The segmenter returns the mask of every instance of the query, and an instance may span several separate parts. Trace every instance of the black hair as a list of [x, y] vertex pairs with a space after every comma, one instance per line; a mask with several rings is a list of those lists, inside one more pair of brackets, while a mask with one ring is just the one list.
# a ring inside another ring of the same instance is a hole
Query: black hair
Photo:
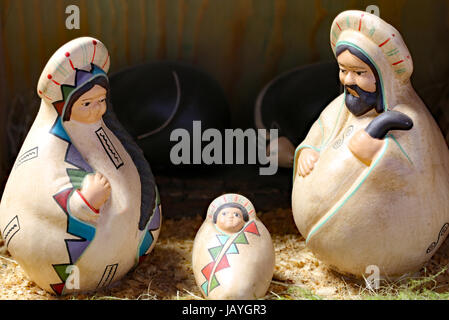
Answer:
[[240, 204], [236, 203], [226, 203], [218, 207], [213, 216], [213, 223], [216, 223], [218, 214], [222, 209], [230, 207], [232, 208], [236, 208], [240, 210], [242, 212], [244, 221], [246, 222], [250, 219], [249, 218], [248, 212], [245, 207]]
[[382, 113], [384, 110], [384, 105], [382, 88], [380, 78], [378, 72], [376, 68], [368, 57], [362, 52], [358, 49], [350, 45], [345, 44], [339, 45], [336, 49], [336, 55], [337, 57], [342, 53], [347, 50], [368, 65], [375, 76], [377, 93], [378, 93], [377, 98], [376, 109], [377, 113]]
[[70, 120], [72, 108], [74, 103], [85, 93], [91, 89], [96, 85], [98, 85], [102, 87], [107, 90], [107, 96], [106, 100], [108, 104], [109, 98], [109, 83], [106, 77], [100, 76], [99, 76], [87, 82], [80, 88], [75, 91], [70, 98], [67, 104], [67, 106], [63, 116], [63, 121], [68, 121]]

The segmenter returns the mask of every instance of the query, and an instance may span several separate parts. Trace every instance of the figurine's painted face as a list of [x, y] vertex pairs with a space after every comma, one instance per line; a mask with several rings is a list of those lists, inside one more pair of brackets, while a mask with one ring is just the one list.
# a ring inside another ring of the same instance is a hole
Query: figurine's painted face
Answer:
[[[352, 54], [348, 49], [338, 56], [337, 60], [340, 67], [340, 80], [342, 84], [346, 86], [355, 84], [363, 90], [372, 93], [376, 91], [376, 80], [374, 74], [369, 66], [364, 62], [356, 56]], [[358, 94], [354, 90], [350, 89], [347, 91], [358, 98]]]
[[345, 103], [348, 108], [354, 115], [358, 116], [362, 115], [376, 106], [378, 98], [378, 92], [376, 82], [376, 78], [370, 66], [348, 50], [346, 50], [339, 54], [337, 59], [340, 70], [339, 74], [340, 82], [344, 85], [347, 92]]
[[242, 211], [240, 209], [233, 207], [226, 207], [221, 210], [218, 213], [216, 221], [217, 226], [222, 230], [228, 233], [235, 233], [241, 230], [245, 224], [245, 223]]
[[106, 101], [107, 95], [107, 90], [99, 85], [94, 85], [90, 90], [86, 92], [77, 99], [74, 103], [72, 107], [71, 113], [70, 120], [74, 120], [83, 123], [90, 124], [98, 122], [106, 111], [107, 107]]

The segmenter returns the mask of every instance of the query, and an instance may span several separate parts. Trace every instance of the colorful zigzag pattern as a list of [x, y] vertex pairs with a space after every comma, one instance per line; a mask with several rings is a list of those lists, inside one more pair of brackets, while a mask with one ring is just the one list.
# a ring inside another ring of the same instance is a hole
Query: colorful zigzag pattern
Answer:
[[92, 241], [95, 235], [96, 230], [94, 226], [76, 219], [69, 212], [68, 202], [73, 193], [81, 187], [83, 179], [86, 175], [94, 172], [94, 171], [72, 143], [70, 138], [63, 126], [62, 121], [64, 105], [70, 94], [75, 88], [94, 76], [98, 74], [104, 74], [104, 72], [96, 66], [92, 65], [92, 71], [88, 72], [81, 70], [77, 70], [74, 85], [61, 85], [61, 89], [63, 96], [63, 100], [55, 102], [54, 106], [59, 115], [50, 131], [51, 134], [67, 142], [68, 146], [64, 161], [76, 167], [76, 169], [71, 168], [67, 168], [67, 173], [70, 179], [72, 187], [61, 191], [52, 197], [67, 216], [67, 233], [76, 237], [79, 239], [65, 239], [65, 241], [69, 257], [69, 263], [52, 265], [59, 277], [62, 283], [49, 284], [57, 295], [61, 295], [65, 286], [65, 283], [69, 275], [66, 271], [68, 266], [75, 264], [76, 262]]
[[[85, 162], [81, 155], [71, 142], [62, 126], [55, 125], [52, 130], [51, 133], [68, 142], [69, 144], [64, 161], [75, 166], [79, 169], [74, 169], [68, 168], [67, 171], [72, 187], [61, 191], [52, 197], [67, 216], [67, 233], [79, 238], [77, 239], [65, 239], [66, 246], [69, 256], [69, 263], [52, 265], [61, 280], [61, 283], [49, 284], [56, 294], [61, 295], [67, 279], [69, 275], [66, 271], [68, 266], [75, 264], [79, 258], [86, 249], [93, 239], [95, 235], [95, 227], [79, 220], [75, 218], [69, 213], [68, 202], [74, 192], [81, 187], [84, 178], [88, 173], [93, 173], [93, 169]], [[56, 123], [60, 122], [59, 116]]]
[[[220, 285], [215, 274], [219, 271], [229, 267], [230, 265], [227, 256], [229, 254], [239, 254], [237, 244], [249, 244], [248, 240], [245, 234], [245, 232], [254, 234], [260, 236], [256, 223], [251, 220], [238, 234], [232, 241], [232, 242], [228, 247], [226, 244], [232, 236], [221, 234], [216, 235], [221, 245], [208, 249], [213, 261], [206, 265], [201, 271], [206, 280], [201, 286], [202, 289], [206, 296], [214, 289]], [[224, 248], [227, 248], [225, 253], [221, 254]], [[217, 260], [221, 256], [218, 262]]]

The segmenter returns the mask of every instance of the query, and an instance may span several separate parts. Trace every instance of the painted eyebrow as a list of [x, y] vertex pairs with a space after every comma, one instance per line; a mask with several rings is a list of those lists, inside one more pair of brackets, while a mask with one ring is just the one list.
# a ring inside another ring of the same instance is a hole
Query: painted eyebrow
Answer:
[[93, 97], [82, 99], [81, 98], [82, 103], [84, 101], [92, 100], [103, 96], [106, 97], [106, 94], [101, 94], [103, 95], [98, 95]]
[[355, 70], [367, 71], [365, 67], [361, 66], [355, 66], [353, 65], [347, 66], [341, 63], [339, 63], [339, 66], [345, 68]]

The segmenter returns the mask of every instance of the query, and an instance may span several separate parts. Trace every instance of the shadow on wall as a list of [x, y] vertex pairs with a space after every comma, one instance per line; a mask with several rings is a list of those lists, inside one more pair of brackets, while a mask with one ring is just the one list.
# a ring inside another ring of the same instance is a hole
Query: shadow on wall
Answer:
[[[329, 41], [329, 29], [334, 17], [343, 10], [352, 9], [364, 10], [367, 5], [378, 5], [382, 18], [395, 26], [402, 34], [413, 56], [415, 67], [413, 83], [439, 124], [447, 141], [449, 141], [449, 44], [446, 37], [449, 32], [449, 0], [426, 1], [414, 0], [353, 0], [337, 1], [315, 0], [301, 1], [279, 0], [230, 0], [226, 1], [204, 0], [148, 0], [132, 1], [110, 0], [14, 0], [0, 1], [0, 62], [0, 87], [0, 128], [8, 131], [1, 133], [5, 150], [1, 151], [3, 166], [2, 182], [9, 171], [37, 111], [40, 102], [35, 92], [38, 79], [45, 64], [54, 51], [67, 41], [80, 36], [89, 35], [101, 39], [110, 50], [112, 59], [111, 73], [129, 66], [165, 60], [180, 61], [196, 66], [208, 73], [223, 87], [230, 104], [232, 127], [253, 127], [253, 108], [258, 93], [272, 79], [288, 70], [315, 62], [333, 59]], [[80, 30], [68, 30], [65, 26], [65, 8], [69, 5], [77, 5], [80, 10]]]
[[[185, 62], [196, 65], [216, 79], [224, 89], [231, 105], [231, 118], [233, 127], [252, 127], [252, 109], [255, 98], [262, 87], [276, 76], [297, 66], [333, 59], [329, 41], [329, 30], [334, 17], [342, 11], [350, 9], [365, 10], [368, 5], [378, 5], [382, 18], [395, 26], [403, 35], [415, 61], [414, 82], [418, 90], [429, 85], [442, 82], [449, 68], [447, 35], [449, 31], [449, 0], [426, 1], [416, 0], [348, 0], [338, 1], [316, 0], [299, 1], [283, 0], [138, 0], [134, 1], [114, 0], [2, 0], [0, 4], [0, 24], [4, 42], [5, 79], [10, 101], [16, 96], [36, 87], [37, 80], [44, 65], [53, 52], [63, 44], [76, 37], [88, 35], [98, 38], [105, 43], [112, 55], [111, 73], [129, 66], [164, 60]], [[68, 30], [65, 25], [66, 14], [65, 10], [68, 5], [77, 5], [80, 10], [80, 29]]]

